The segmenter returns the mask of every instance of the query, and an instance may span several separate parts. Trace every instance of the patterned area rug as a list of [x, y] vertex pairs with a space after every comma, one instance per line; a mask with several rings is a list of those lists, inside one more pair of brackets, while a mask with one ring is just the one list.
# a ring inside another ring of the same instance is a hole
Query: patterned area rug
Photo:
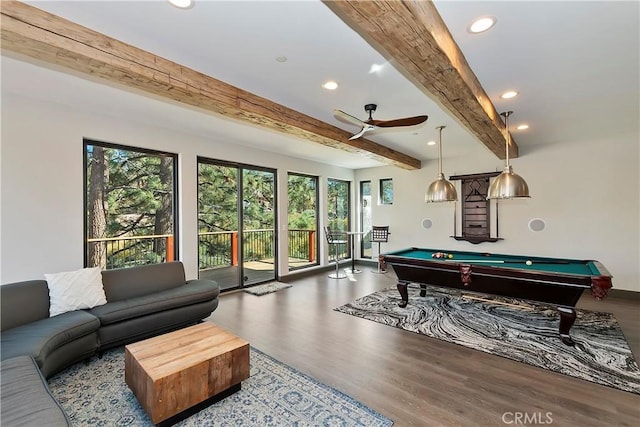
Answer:
[[246, 292], [255, 295], [259, 296], [275, 292], [284, 289], [292, 287], [293, 285], [279, 282], [272, 282], [265, 284], [261, 285], [253, 286], [244, 290]]
[[[252, 347], [250, 378], [243, 382], [241, 390], [180, 422], [175, 426], [376, 426], [392, 426], [393, 422], [341, 392], [318, 381], [280, 362]], [[104, 353], [101, 359], [94, 357], [88, 364], [78, 363], [48, 380], [52, 394], [61, 404], [75, 426], [93, 425], [102, 426], [152, 426], [151, 422], [124, 380], [124, 348], [120, 347]]]
[[471, 348], [629, 392], [640, 394], [640, 369], [615, 318], [611, 313], [577, 310], [577, 319], [570, 333], [576, 343], [575, 347], [565, 346], [558, 337], [559, 316], [555, 306], [501, 297], [468, 293], [453, 289], [428, 286], [426, 297], [419, 297], [420, 288], [409, 286], [409, 303], [406, 308], [399, 308], [400, 296], [395, 288], [378, 291], [334, 310]]

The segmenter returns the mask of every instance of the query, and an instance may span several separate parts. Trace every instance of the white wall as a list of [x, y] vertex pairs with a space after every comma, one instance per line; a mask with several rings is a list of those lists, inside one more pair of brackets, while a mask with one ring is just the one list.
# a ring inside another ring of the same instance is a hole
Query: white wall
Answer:
[[[326, 179], [330, 177], [352, 181], [354, 174], [352, 170], [275, 154], [168, 130], [135, 122], [125, 117], [111, 117], [2, 92], [1, 199], [1, 248], [0, 283], [43, 278], [44, 273], [74, 270], [83, 267], [83, 138], [132, 146], [179, 153], [179, 171], [180, 259], [184, 262], [188, 279], [197, 277], [197, 172], [196, 157], [201, 156], [278, 169], [278, 221], [280, 230], [286, 230], [287, 218], [286, 190], [287, 172], [294, 171], [320, 176], [322, 217], [326, 217]], [[279, 270], [281, 275], [287, 274], [287, 256], [280, 256]], [[280, 253], [287, 253], [287, 239], [282, 239], [279, 247]], [[326, 264], [326, 245], [322, 245], [321, 259]]]
[[[477, 245], [452, 239], [454, 205], [450, 203], [424, 204], [424, 190], [437, 177], [437, 161], [431, 162], [418, 171], [403, 171], [392, 167], [364, 169], [356, 172], [356, 181], [372, 180], [372, 194], [378, 194], [379, 179], [393, 177], [395, 197], [393, 205], [381, 206], [374, 202], [372, 210], [373, 225], [390, 225], [390, 242], [382, 248], [383, 252], [412, 246], [453, 250], [460, 250], [598, 260], [613, 274], [614, 289], [640, 291], [640, 216], [639, 133], [617, 135], [613, 126], [609, 137], [605, 140], [585, 139], [541, 145], [511, 161], [514, 171], [527, 180], [532, 198], [500, 201], [499, 210], [499, 230], [502, 241]], [[497, 171], [502, 171], [504, 163], [491, 155], [481, 158], [443, 159], [443, 169], [446, 176]], [[533, 218], [543, 218], [547, 227], [539, 233], [528, 230], [528, 221]], [[423, 230], [421, 223], [424, 218], [432, 219], [433, 228]]]

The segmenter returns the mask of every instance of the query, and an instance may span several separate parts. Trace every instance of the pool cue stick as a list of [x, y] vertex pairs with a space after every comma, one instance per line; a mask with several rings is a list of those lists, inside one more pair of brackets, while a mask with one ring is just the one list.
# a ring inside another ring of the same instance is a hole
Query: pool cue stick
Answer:
[[453, 236], [455, 237], [457, 234], [457, 203], [458, 202], [454, 201], [454, 214], [453, 212], [454, 225]]
[[508, 264], [526, 264], [527, 261], [530, 261], [532, 265], [535, 264], [568, 264], [570, 261], [555, 261], [551, 260], [547, 261], [541, 261], [525, 260], [515, 261], [493, 260], [460, 260], [454, 258], [450, 259], [442, 259], [449, 262], [468, 263], [485, 263]]
[[495, 203], [496, 209], [496, 238], [499, 238], [499, 209], [498, 207], [499, 203], [497, 198], [496, 200], [496, 205]]
[[462, 294], [462, 297], [468, 299], [476, 300], [489, 303], [508, 306], [516, 308], [529, 310], [533, 310], [534, 309], [528, 307], [515, 304], [507, 303], [499, 301], [491, 300], [473, 296]]

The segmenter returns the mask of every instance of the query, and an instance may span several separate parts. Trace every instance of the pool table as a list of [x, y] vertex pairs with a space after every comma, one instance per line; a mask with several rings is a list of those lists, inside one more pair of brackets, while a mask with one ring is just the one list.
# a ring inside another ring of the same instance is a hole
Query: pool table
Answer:
[[[570, 335], [570, 330], [576, 319], [575, 306], [585, 289], [589, 289], [594, 297], [599, 300], [605, 297], [608, 291], [612, 287], [611, 276], [605, 267], [598, 261], [550, 258], [461, 251], [449, 251], [419, 248], [415, 247], [382, 254], [379, 259], [384, 266], [391, 265], [398, 278], [397, 288], [401, 297], [400, 307], [405, 307], [408, 303], [407, 284], [418, 283], [421, 287], [421, 297], [426, 295], [426, 284], [461, 289], [481, 293], [511, 297], [553, 304], [557, 306], [560, 317], [559, 333], [563, 342], [568, 345], [575, 345]], [[433, 258], [435, 253], [445, 253], [451, 257]]]

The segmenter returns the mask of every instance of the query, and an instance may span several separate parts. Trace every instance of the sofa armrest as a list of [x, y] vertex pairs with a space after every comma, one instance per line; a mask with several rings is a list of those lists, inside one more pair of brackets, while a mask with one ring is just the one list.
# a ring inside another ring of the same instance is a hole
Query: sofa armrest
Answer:
[[21, 282], [11, 283], [0, 286], [0, 326], [2, 331], [10, 329], [49, 317], [49, 305], [50, 303], [48, 286], [46, 280], [32, 280]]

